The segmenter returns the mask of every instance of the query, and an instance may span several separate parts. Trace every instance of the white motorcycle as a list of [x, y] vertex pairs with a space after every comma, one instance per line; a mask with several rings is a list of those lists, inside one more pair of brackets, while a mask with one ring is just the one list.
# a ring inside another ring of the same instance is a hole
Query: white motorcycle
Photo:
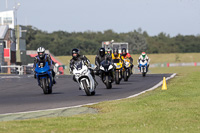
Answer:
[[147, 72], [148, 72], [148, 66], [147, 62], [148, 64], [147, 60], [140, 60], [139, 64], [140, 72], [142, 73], [143, 77], [145, 77]]
[[88, 96], [95, 95], [95, 89], [96, 87], [95, 82], [92, 76], [90, 71], [91, 71], [85, 64], [83, 61], [80, 61], [74, 64], [73, 75], [75, 75], [75, 78], [78, 83], [79, 83], [80, 87]]

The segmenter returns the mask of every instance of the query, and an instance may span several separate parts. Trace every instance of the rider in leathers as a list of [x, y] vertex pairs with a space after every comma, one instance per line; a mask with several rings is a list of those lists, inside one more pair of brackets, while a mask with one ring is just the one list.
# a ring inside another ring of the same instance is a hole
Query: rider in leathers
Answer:
[[[91, 64], [89, 60], [86, 56], [82, 55], [80, 55], [80, 50], [76, 48], [72, 49], [72, 59], [70, 61], [70, 73], [72, 74], [74, 67], [74, 65], [75, 63], [83, 60], [85, 64], [86, 65], [88, 65], [86, 66], [90, 69], [91, 75], [92, 75], [96, 85], [98, 85], [98, 83], [96, 81], [93, 69], [91, 69]], [[75, 78], [75, 75], [73, 75], [73, 79], [76, 83], [77, 82]]]
[[150, 59], [149, 58], [146, 54], [147, 53], [143, 52], [142, 53], [139, 58], [138, 61], [138, 69], [139, 67], [140, 60], [146, 60], [147, 62], [147, 71], [148, 71]]
[[111, 61], [111, 58], [107, 55], [105, 53], [105, 49], [104, 48], [100, 48], [99, 50], [99, 54], [96, 56], [95, 61], [96, 68], [97, 74], [99, 73], [100, 65], [101, 62], [105, 60], [107, 60]]
[[132, 74], [133, 63], [133, 59], [129, 53], [128, 54], [126, 48], [122, 48], [122, 53], [121, 54], [125, 60], [127, 57], [130, 61], [131, 67], [131, 72]]
[[[53, 69], [53, 65], [55, 65], [54, 61], [52, 60], [50, 55], [45, 53], [45, 51], [44, 47], [39, 47], [37, 50], [38, 55], [36, 57], [35, 55], [34, 62], [34, 68], [36, 68], [36, 64], [41, 61], [48, 62], [48, 66], [49, 65], [52, 72], [53, 80], [53, 84], [55, 84], [56, 83], [55, 78], [55, 73]], [[34, 73], [34, 78], [36, 78], [36, 73]]]
[[[94, 74], [99, 75], [100, 73], [100, 65], [102, 61], [107, 60], [111, 62], [112, 60], [111, 56], [105, 54], [105, 48], [101, 48], [99, 49], [99, 53], [96, 57], [95, 60], [96, 70], [95, 68], [96, 73]], [[112, 79], [114, 79], [113, 76], [113, 74], [111, 74]]]
[[123, 58], [124, 60], [123, 55], [122, 57], [120, 53], [119, 55], [119, 51], [116, 47], [114, 50], [113, 48], [112, 59], [112, 60], [116, 59], [120, 59], [120, 60], [123, 64], [124, 66], [124, 63]]

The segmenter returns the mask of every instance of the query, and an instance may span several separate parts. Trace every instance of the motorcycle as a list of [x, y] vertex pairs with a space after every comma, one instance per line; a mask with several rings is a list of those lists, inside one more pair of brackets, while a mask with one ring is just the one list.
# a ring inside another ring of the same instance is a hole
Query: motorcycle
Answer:
[[119, 84], [123, 76], [123, 62], [119, 59], [113, 59], [113, 61], [115, 68], [114, 70], [115, 74], [115, 83], [118, 84]]
[[112, 83], [113, 79], [111, 78], [114, 76], [110, 76], [113, 74], [113, 66], [110, 61], [106, 60], [105, 60], [101, 62], [100, 67], [100, 75], [103, 82], [106, 86], [107, 89], [111, 89], [112, 87]]
[[140, 60], [139, 65], [140, 72], [142, 73], [143, 77], [145, 77], [147, 72], [148, 72], [148, 66], [147, 62], [148, 64], [147, 60]]
[[43, 89], [43, 93], [46, 94], [51, 94], [52, 92], [52, 88], [53, 84], [52, 79], [52, 72], [49, 65], [48, 66], [48, 62], [42, 62], [42, 61], [38, 63], [37, 62], [35, 70], [37, 81], [38, 79], [38, 85]]
[[129, 76], [130, 78], [131, 72], [131, 64], [129, 59], [127, 58], [125, 59], [124, 60], [124, 74], [123, 75], [124, 81], [128, 81]]
[[95, 82], [92, 76], [90, 71], [92, 71], [85, 65], [84, 61], [81, 61], [77, 62], [74, 64], [73, 75], [75, 75], [75, 78], [78, 83], [79, 83], [81, 90], [85, 91], [86, 95], [91, 96], [91, 95], [95, 95], [95, 89], [96, 87]]

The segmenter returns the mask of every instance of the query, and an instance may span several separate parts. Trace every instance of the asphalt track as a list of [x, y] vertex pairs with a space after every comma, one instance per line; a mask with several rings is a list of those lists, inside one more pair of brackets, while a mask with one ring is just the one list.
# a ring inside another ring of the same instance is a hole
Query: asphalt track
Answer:
[[128, 82], [121, 81], [120, 85], [113, 84], [113, 89], [106, 89], [105, 85], [102, 82], [98, 76], [97, 80], [99, 84], [97, 87], [95, 96], [86, 96], [84, 91], [78, 89], [78, 84], [73, 81], [71, 76], [58, 76], [57, 80], [57, 84], [53, 88], [53, 93], [48, 95], [44, 95], [42, 89], [37, 85], [37, 81], [34, 78], [26, 76], [0, 76], [0, 114], [12, 113], [32, 111], [50, 109], [66, 107], [75, 106], [84, 104], [93, 103], [110, 100], [125, 98], [132, 95], [139, 93], [152, 87], [161, 81], [162, 81], [163, 77], [169, 77], [173, 74], [148, 74], [145, 78], [140, 74], [135, 74], [130, 77]]

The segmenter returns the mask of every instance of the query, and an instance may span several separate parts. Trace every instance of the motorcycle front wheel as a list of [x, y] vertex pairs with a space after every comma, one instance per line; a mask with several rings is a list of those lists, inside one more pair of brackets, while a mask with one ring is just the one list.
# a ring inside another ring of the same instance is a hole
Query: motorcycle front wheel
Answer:
[[145, 77], [146, 76], [146, 72], [144, 72], [144, 67], [143, 69], [142, 76]]
[[129, 70], [127, 71], [126, 69], [124, 72], [124, 81], [128, 81], [129, 74]]
[[111, 81], [110, 83], [109, 80], [108, 76], [106, 76], [106, 83], [105, 81], [106, 87], [107, 89], [111, 89], [112, 87]]
[[115, 83], [118, 84], [120, 83], [119, 74], [120, 74], [119, 71], [116, 71], [115, 74]]
[[86, 80], [83, 80], [82, 82], [85, 92], [87, 96], [95, 95], [95, 91], [91, 92], [90, 91], [87, 85], [87, 84]]
[[[49, 77], [48, 79], [48, 94], [52, 94], [52, 85]], [[50, 86], [51, 86], [51, 87], [50, 88]]]
[[41, 81], [41, 86], [43, 90], [44, 95], [45, 94], [48, 94], [48, 87], [46, 83], [46, 78], [42, 78]]

